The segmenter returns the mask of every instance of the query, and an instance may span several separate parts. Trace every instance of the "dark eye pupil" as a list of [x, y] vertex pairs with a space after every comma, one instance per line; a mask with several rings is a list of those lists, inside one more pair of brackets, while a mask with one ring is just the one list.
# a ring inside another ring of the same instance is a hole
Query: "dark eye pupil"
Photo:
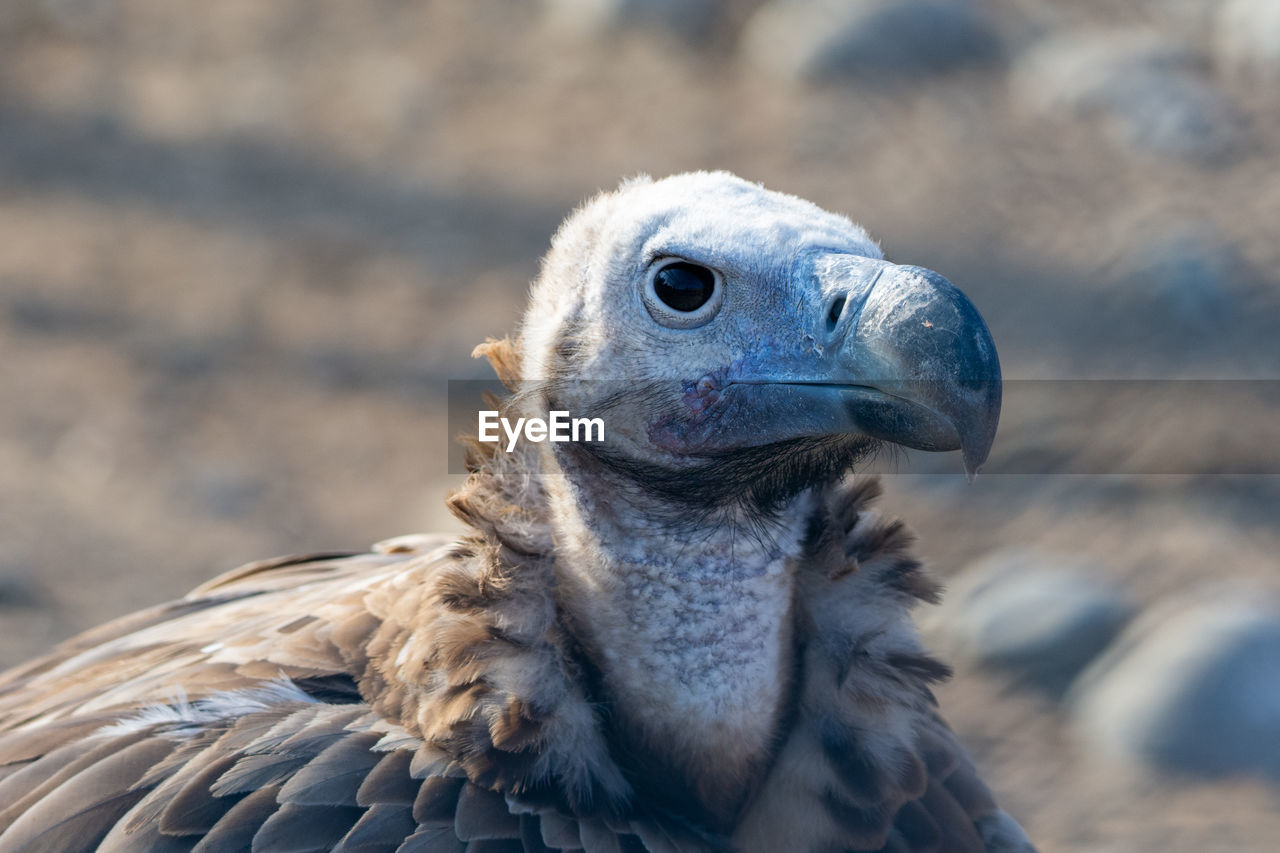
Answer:
[[715, 287], [715, 277], [710, 269], [686, 262], [677, 262], [664, 267], [657, 272], [654, 279], [654, 290], [659, 299], [673, 309], [683, 312], [692, 312], [706, 304], [713, 295]]

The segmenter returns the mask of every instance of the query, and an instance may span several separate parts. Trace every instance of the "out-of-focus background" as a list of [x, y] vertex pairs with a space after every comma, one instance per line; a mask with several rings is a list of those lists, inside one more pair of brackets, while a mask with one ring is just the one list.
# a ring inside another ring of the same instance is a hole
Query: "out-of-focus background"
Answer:
[[887, 476], [886, 509], [907, 517], [952, 594], [921, 623], [960, 675], [940, 692], [944, 710], [1011, 812], [1050, 851], [1271, 851], [1280, 848], [1280, 487], [1280, 343], [1280, 5], [1271, 0], [466, 0], [5, 0], [0, 6], [0, 663], [14, 663], [87, 626], [172, 596], [241, 561], [295, 551], [359, 548], [390, 534], [447, 527], [446, 380], [487, 375], [468, 355], [474, 343], [511, 328], [552, 230], [576, 202], [627, 175], [722, 167], [850, 215], [868, 227], [894, 260], [939, 269], [972, 296], [990, 323], [1010, 378], [1009, 408], [987, 473], [970, 486], [949, 466]]

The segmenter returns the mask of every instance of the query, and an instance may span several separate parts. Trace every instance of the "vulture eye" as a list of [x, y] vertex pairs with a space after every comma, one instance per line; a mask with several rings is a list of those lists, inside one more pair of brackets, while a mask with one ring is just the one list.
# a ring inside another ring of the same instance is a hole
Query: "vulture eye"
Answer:
[[706, 268], [685, 262], [677, 262], [661, 268], [654, 276], [654, 290], [659, 299], [669, 307], [682, 312], [692, 312], [703, 306], [711, 299], [716, 285], [714, 273]]
[[643, 294], [644, 300], [651, 316], [663, 325], [679, 328], [689, 328], [699, 326], [709, 321], [718, 311], [723, 300], [723, 288], [721, 276], [712, 269], [682, 260], [669, 258], [659, 261], [650, 271]]

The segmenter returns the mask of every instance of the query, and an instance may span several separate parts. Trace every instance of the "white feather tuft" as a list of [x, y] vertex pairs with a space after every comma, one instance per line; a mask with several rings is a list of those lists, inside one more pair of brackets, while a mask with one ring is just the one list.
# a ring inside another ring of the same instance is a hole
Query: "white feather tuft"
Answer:
[[292, 680], [282, 677], [255, 687], [221, 692], [193, 701], [188, 700], [184, 689], [179, 686], [172, 701], [148, 706], [98, 730], [94, 735], [100, 737], [119, 737], [147, 729], [160, 727], [165, 736], [180, 739], [192, 737], [210, 725], [283, 705], [304, 703], [315, 704], [319, 701], [298, 687]]

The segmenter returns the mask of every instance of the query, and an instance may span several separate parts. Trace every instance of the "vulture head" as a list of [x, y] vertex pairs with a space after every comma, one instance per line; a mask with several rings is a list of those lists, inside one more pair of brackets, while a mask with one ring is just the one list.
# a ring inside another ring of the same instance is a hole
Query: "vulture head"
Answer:
[[604, 422], [603, 440], [471, 446], [469, 478], [449, 503], [469, 527], [457, 536], [410, 535], [377, 544], [371, 553], [313, 555], [255, 562], [206, 583], [180, 600], [120, 618], [0, 677], [0, 851], [278, 850], [623, 851], [678, 853], [865, 851], [1035, 853], [1019, 826], [1000, 810], [939, 713], [930, 686], [949, 672], [923, 649], [909, 615], [914, 603], [937, 598], [902, 523], [875, 513], [876, 480], [845, 475], [880, 444], [960, 452], [970, 473], [987, 458], [1000, 408], [999, 366], [990, 335], [972, 304], [936, 272], [888, 263], [864, 231], [844, 218], [721, 172], [629, 181], [577, 210], [554, 237], [518, 338], [482, 346], [513, 393], [508, 416], [561, 412]]
[[603, 418], [606, 442], [572, 449], [589, 453], [629, 491], [653, 492], [666, 503], [722, 506], [746, 501], [773, 510], [802, 491], [844, 473], [851, 463], [883, 442], [927, 451], [959, 450], [970, 474], [985, 461], [994, 437], [1000, 406], [1000, 371], [994, 343], [978, 311], [948, 280], [927, 269], [889, 263], [863, 229], [804, 200], [765, 189], [726, 173], [694, 173], [659, 180], [637, 179], [592, 200], [567, 221], [557, 235], [533, 294], [521, 337], [523, 378], [543, 382], [544, 406]]
[[[978, 311], [956, 287], [932, 270], [890, 263], [863, 229], [812, 204], [721, 172], [632, 180], [588, 202], [563, 224], [545, 258], [517, 344], [524, 391], [516, 397], [544, 413], [555, 410], [604, 421], [604, 441], [543, 444], [540, 453], [565, 611], [631, 739], [645, 743], [680, 775], [697, 779], [695, 796], [726, 814], [733, 812], [769, 751], [791, 684], [797, 617], [792, 605], [826, 490], [881, 443], [932, 451], [959, 450], [971, 474], [985, 461], [996, 430], [1001, 398], [999, 365], [993, 341]], [[871, 621], [888, 624], [888, 607]], [[859, 605], [875, 611], [869, 594]]]

